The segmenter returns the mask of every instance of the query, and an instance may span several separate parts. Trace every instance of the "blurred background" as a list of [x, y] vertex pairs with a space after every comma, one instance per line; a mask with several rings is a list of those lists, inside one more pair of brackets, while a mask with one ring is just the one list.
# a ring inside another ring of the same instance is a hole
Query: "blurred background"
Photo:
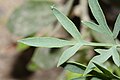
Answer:
[[[65, 39], [71, 39], [72, 37], [62, 28], [61, 24], [57, 21], [55, 17], [52, 13], [50, 6], [54, 5], [62, 12], [67, 16], [73, 21], [77, 28], [81, 33], [83, 38], [88, 41], [105, 42], [109, 42], [109, 40], [106, 40], [104, 36], [97, 33], [86, 27], [85, 27], [81, 24], [81, 20], [86, 21], [92, 21], [96, 22], [96, 21], [92, 15], [90, 10], [88, 6], [87, 0], [0, 0], [0, 80], [69, 80], [74, 77], [81, 76], [80, 74], [76, 74], [68, 71], [66, 71], [61, 68], [57, 68], [56, 65], [59, 58], [62, 52], [69, 47], [59, 48], [40, 48], [32, 47], [19, 43], [17, 43], [17, 40], [24, 38], [30, 37], [41, 36], [48, 36], [60, 38]], [[116, 19], [118, 14], [120, 13], [120, 0], [99, 0], [99, 2], [104, 12], [109, 26], [112, 31]], [[93, 47], [83, 47], [83, 48], [79, 50], [75, 56], [73, 56], [70, 60], [79, 62], [86, 65], [91, 58], [95, 55], [97, 55], [98, 54], [93, 51]], [[120, 76], [120, 69], [116, 67], [113, 63], [111, 59], [109, 61], [104, 64], [113, 72], [117, 75]], [[120, 34], [118, 37], [118, 42], [120, 39]]]

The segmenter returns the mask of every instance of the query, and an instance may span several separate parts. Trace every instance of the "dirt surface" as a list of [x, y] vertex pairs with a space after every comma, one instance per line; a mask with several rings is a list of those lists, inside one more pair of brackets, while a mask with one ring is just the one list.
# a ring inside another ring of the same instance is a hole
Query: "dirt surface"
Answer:
[[17, 53], [15, 47], [16, 49], [16, 47], [12, 41], [12, 35], [10, 35], [8, 31], [7, 31], [5, 27], [1, 27], [0, 30], [0, 39], [1, 37], [0, 42], [0, 79], [3, 80], [5, 78], [9, 78], [10, 76], [9, 77], [10, 73], [11, 70], [12, 66], [12, 65], [14, 62], [16, 58], [17, 55], [19, 55], [15, 53]]

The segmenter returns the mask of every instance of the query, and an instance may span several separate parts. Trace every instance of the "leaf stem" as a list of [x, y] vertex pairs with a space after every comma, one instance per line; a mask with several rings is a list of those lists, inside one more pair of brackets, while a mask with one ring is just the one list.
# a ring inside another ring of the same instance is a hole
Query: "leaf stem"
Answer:
[[116, 44], [106, 43], [100, 43], [88, 42], [88, 43], [84, 45], [89, 46], [103, 46], [110, 47], [115, 46], [120, 47], [120, 44]]

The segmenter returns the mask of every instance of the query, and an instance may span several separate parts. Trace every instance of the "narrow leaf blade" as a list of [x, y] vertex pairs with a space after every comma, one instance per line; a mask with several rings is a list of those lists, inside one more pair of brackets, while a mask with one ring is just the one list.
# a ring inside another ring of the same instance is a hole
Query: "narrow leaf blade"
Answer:
[[[120, 64], [120, 59], [119, 54], [116, 48], [116, 46], [111, 47], [109, 50], [99, 49], [95, 49], [96, 52], [100, 53], [99, 58], [98, 57], [95, 61], [100, 62], [98, 63], [102, 62], [102, 63], [106, 61], [108, 58], [112, 56], [114, 62], [119, 68]], [[101, 58], [100, 59], [100, 57], [101, 57]], [[98, 61], [98, 60], [99, 60], [100, 61]]]
[[82, 21], [83, 25], [85, 25], [87, 27], [91, 28], [91, 29], [96, 31], [100, 33], [105, 33], [100, 27], [100, 26], [94, 23], [94, 22]]
[[110, 52], [111, 49], [107, 50], [101, 49], [95, 49], [96, 52], [100, 53], [100, 55], [93, 57], [89, 63], [84, 73], [85, 76], [87, 74], [95, 68], [95, 64], [94, 66], [93, 62], [97, 62], [97, 63], [101, 64], [108, 60], [108, 58], [110, 58], [112, 54]]
[[113, 32], [114, 39], [117, 38], [118, 35], [120, 30], [120, 14], [119, 14], [115, 23], [114, 29]]
[[92, 12], [95, 18], [99, 24], [99, 26], [100, 24], [103, 29], [104, 30], [109, 34], [111, 35], [112, 33], [108, 26], [104, 15], [100, 6], [98, 2], [98, 0], [89, 0], [89, 5]]
[[119, 80], [120, 78], [120, 77], [117, 76], [112, 73], [108, 70], [103, 67], [97, 63], [94, 63], [95, 66], [99, 69], [106, 75], [110, 78], [113, 79], [118, 79]]
[[95, 56], [94, 61], [99, 63], [103, 63], [108, 60], [111, 56], [112, 54], [109, 52], [110, 48], [109, 50], [99, 49], [95, 49], [96, 53], [97, 52], [101, 54], [97, 56]]
[[83, 74], [85, 69], [86, 69], [86, 66], [82, 64], [76, 62], [70, 61], [68, 61], [68, 62], [62, 65], [61, 66], [66, 70], [68, 70], [74, 73]]
[[35, 37], [31, 38], [28, 38], [19, 40], [18, 42], [20, 42], [31, 46], [40, 47], [45, 47], [49, 48], [56, 47], [61, 47], [69, 45], [73, 45], [76, 43], [73, 41], [69, 41], [55, 38], [49, 37]]
[[86, 75], [90, 72], [95, 68], [94, 64], [92, 62], [92, 60], [91, 60], [85, 70], [83, 75], [85, 76]]
[[113, 47], [112, 57], [115, 64], [119, 67], [120, 65], [120, 59], [119, 54], [116, 48], [117, 47]]
[[78, 51], [81, 46], [83, 46], [83, 43], [77, 43], [77, 44], [71, 47], [64, 51], [60, 58], [57, 66], [59, 66], [65, 62], [70, 58]]
[[74, 38], [79, 41], [81, 40], [81, 35], [79, 31], [77, 29], [73, 22], [62, 13], [56, 9], [56, 8], [52, 6], [52, 10], [54, 15], [55, 15], [58, 20], [63, 26], [73, 37]]
[[[79, 74], [83, 73], [84, 70], [85, 72], [86, 66], [85, 65], [75, 62], [71, 61], [69, 61], [67, 62], [62, 65], [61, 66], [66, 70], [68, 70], [74, 73], [79, 73]], [[97, 77], [101, 79], [109, 80], [109, 76], [108, 78], [105, 74], [103, 74], [94, 70], [92, 70], [89, 74], [95, 76], [93, 77]], [[88, 74], [87, 76], [85, 77], [89, 76]], [[79, 78], [77, 79], [79, 80]]]

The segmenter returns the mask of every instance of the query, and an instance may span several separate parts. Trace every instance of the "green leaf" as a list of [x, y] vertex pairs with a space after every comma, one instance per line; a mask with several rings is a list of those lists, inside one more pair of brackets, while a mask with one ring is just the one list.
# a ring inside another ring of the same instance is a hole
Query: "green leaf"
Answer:
[[83, 25], [85, 25], [87, 27], [91, 28], [91, 29], [96, 31], [100, 33], [105, 33], [104, 30], [102, 30], [100, 26], [94, 23], [94, 22], [82, 21]]
[[100, 55], [93, 57], [89, 63], [84, 73], [84, 75], [88, 74], [89, 72], [95, 68], [95, 65], [93, 65], [93, 61], [94, 62], [101, 64], [108, 60], [112, 55], [112, 58], [115, 64], [119, 67], [120, 65], [120, 61], [119, 54], [116, 48], [116, 46], [115, 46], [111, 47], [111, 48], [107, 50], [103, 49], [95, 49], [96, 52], [100, 53]]
[[108, 70], [103, 67], [97, 63], [94, 63], [95, 66], [99, 69], [107, 76], [112, 79], [116, 79], [120, 80], [120, 77], [117, 76], [112, 73]]
[[79, 31], [77, 29], [73, 22], [62, 13], [56, 9], [56, 8], [52, 6], [52, 10], [54, 15], [55, 15], [58, 20], [63, 26], [73, 37], [74, 38], [78, 41], [82, 40], [81, 39], [81, 35]]
[[93, 15], [101, 27], [104, 31], [105, 32], [110, 35], [112, 34], [112, 33], [108, 26], [104, 15], [100, 6], [98, 2], [98, 0], [89, 0], [88, 3], [89, 1], [89, 6], [93, 14]]
[[86, 69], [86, 66], [82, 64], [76, 62], [70, 61], [68, 61], [68, 62], [62, 65], [61, 66], [66, 70], [68, 70], [74, 73], [83, 74], [85, 69]]
[[77, 42], [71, 41], [69, 41], [55, 38], [49, 37], [35, 37], [31, 38], [28, 38], [19, 40], [17, 41], [31, 46], [40, 47], [45, 47], [49, 48], [56, 47], [61, 47], [71, 45], [73, 45]]
[[64, 76], [66, 77], [65, 80], [72, 80], [74, 78], [81, 77], [82, 75], [83, 74], [74, 73], [70, 71], [65, 71], [66, 75]]
[[95, 64], [94, 66], [93, 62], [97, 62], [97, 63], [101, 64], [108, 60], [111, 56], [111, 54], [109, 50], [111, 49], [108, 50], [100, 49], [95, 49], [96, 52], [100, 53], [100, 55], [93, 57], [89, 63], [84, 73], [85, 76], [87, 74], [95, 68]]
[[37, 32], [38, 31], [43, 31], [41, 30], [45, 29], [56, 20], [51, 11], [50, 6], [54, 4], [55, 3], [48, 1], [44, 1], [45, 0], [41, 1], [37, 1], [39, 2], [35, 1], [36, 2], [30, 1], [26, 1], [23, 5], [16, 9], [10, 17], [9, 22], [8, 20], [7, 26], [12, 33], [19, 36], [28, 36]]
[[102, 63], [103, 63], [108, 60], [111, 56], [111, 51], [110, 53], [111, 49], [107, 50], [103, 49], [95, 49], [96, 52], [100, 53], [100, 55], [94, 57], [93, 61], [95, 62]]
[[92, 30], [91, 33], [95, 40], [96, 41], [102, 43], [109, 43], [112, 44], [110, 43], [114, 44], [115, 42], [114, 43], [114, 38], [111, 37], [106, 34], [99, 33]]
[[[95, 60], [95, 61], [99, 62], [100, 61], [101, 63], [101, 61], [104, 62], [111, 56], [112, 56], [114, 62], [119, 68], [120, 64], [120, 61], [119, 54], [116, 48], [116, 46], [114, 46], [109, 49], [110, 50], [97, 49], [95, 51], [101, 54], [101, 59]], [[98, 60], [99, 60], [99, 61], [98, 61]]]
[[85, 76], [86, 75], [90, 72], [95, 68], [94, 64], [92, 63], [92, 59], [88, 64], [86, 69], [85, 70], [83, 75]]
[[117, 38], [118, 35], [120, 30], [120, 14], [119, 14], [115, 23], [114, 29], [113, 32], [114, 39]]
[[115, 46], [114, 48], [113, 46], [112, 51], [113, 49], [112, 56], [113, 60], [115, 64], [119, 67], [120, 67], [120, 57], [118, 52]]
[[75, 54], [80, 48], [81, 47], [85, 44], [82, 42], [80, 42], [78, 43], [64, 51], [60, 58], [57, 66], [59, 66], [65, 62]]
[[[79, 74], [83, 73], [84, 70], [85, 72], [86, 66], [84, 65], [76, 62], [70, 61], [67, 62], [61, 65], [65, 70], [68, 70], [74, 73], [78, 73]], [[95, 71], [96, 70], [92, 70], [87, 76], [84, 77], [90, 77], [94, 76], [93, 77], [101, 78], [99, 79], [105, 80], [109, 80], [109, 76], [108, 78], [105, 74]], [[76, 79], [82, 78], [80, 79], [85, 79], [81, 77], [77, 78]], [[88, 76], [91, 75], [92, 75], [92, 76]], [[77, 70], [78, 70], [78, 71], [77, 72]]]

